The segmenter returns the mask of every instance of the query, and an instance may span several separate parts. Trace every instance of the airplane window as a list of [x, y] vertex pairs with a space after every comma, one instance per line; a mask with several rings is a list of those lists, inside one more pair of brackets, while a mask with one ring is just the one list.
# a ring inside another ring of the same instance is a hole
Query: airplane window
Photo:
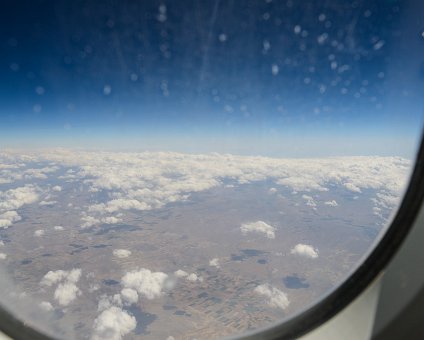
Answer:
[[293, 0], [203, 1], [6, 1], [2, 3], [0, 26], [0, 296], [1, 308], [47, 336], [69, 339], [199, 339], [238, 336], [286, 321], [317, 303], [349, 277], [372, 250], [387, 229], [401, 201], [413, 166], [423, 120], [424, 22], [412, 1], [382, 0], [297, 1]]

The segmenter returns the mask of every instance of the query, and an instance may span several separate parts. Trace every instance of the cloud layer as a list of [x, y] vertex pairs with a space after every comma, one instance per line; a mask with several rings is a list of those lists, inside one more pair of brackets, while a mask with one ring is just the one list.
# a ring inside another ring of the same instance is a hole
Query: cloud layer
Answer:
[[[41, 181], [54, 175], [62, 166], [66, 173], [58, 178], [64, 181], [81, 181], [92, 194], [101, 192], [107, 195], [106, 201], [95, 201], [88, 207], [84, 207], [81, 217], [81, 227], [86, 228], [101, 224], [115, 224], [120, 222], [119, 214], [131, 210], [145, 211], [159, 208], [169, 203], [188, 200], [193, 193], [221, 186], [231, 187], [270, 179], [275, 184], [271, 192], [285, 188], [302, 194], [306, 205], [317, 210], [319, 202], [314, 199], [313, 193], [326, 192], [335, 186], [359, 195], [370, 188], [378, 192], [373, 199], [374, 207], [381, 209], [394, 209], [399, 201], [411, 165], [410, 161], [397, 157], [339, 157], [319, 159], [278, 159], [263, 157], [249, 157], [215, 153], [199, 155], [184, 154], [171, 152], [145, 152], [135, 153], [74, 151], [62, 149], [24, 153], [11, 151], [0, 153], [0, 183], [13, 183], [19, 180]], [[7, 228], [19, 220], [19, 215], [11, 215], [25, 204], [31, 204], [39, 199], [40, 188], [32, 184], [28, 184], [5, 191], [0, 191], [0, 227]], [[60, 194], [64, 185], [49, 186], [47, 190], [54, 194]], [[336, 207], [335, 201], [327, 201], [325, 205]], [[267, 237], [272, 237], [272, 229], [266, 232]], [[47, 166], [39, 167], [41, 163], [47, 163]]]

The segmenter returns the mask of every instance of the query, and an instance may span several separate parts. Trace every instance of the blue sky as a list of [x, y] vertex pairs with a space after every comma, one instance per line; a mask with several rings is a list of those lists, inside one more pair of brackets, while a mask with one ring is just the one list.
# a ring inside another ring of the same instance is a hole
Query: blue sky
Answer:
[[74, 147], [134, 150], [170, 150], [188, 152], [223, 152], [293, 157], [348, 155], [389, 155], [412, 156], [421, 130], [423, 113], [424, 45], [424, 20], [420, 16], [423, 5], [413, 1], [342, 1], [326, 2], [290, 1], [139, 1], [120, 1], [104, 3], [80, 1], [12, 1], [3, 5], [0, 34], [0, 147]]

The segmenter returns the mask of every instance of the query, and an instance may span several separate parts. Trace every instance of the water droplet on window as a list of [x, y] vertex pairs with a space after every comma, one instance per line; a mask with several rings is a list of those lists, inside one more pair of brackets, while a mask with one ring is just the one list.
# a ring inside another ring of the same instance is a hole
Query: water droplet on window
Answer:
[[35, 89], [35, 91], [38, 95], [42, 95], [46, 92], [45, 91], [44, 87], [40, 86], [37, 86]]
[[112, 91], [112, 87], [109, 85], [105, 85], [103, 89], [103, 93], [106, 95], [110, 95]]

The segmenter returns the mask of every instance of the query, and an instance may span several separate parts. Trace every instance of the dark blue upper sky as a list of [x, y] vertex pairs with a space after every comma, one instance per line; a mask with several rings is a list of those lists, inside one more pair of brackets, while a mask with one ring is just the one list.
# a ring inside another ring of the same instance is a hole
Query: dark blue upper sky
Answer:
[[283, 156], [308, 156], [362, 154], [410, 155], [419, 135], [423, 116], [424, 30], [423, 5], [418, 1], [381, 0], [377, 1], [269, 1], [4, 1], [0, 13], [0, 147], [56, 146], [175, 150], [193, 152], [212, 151]]

